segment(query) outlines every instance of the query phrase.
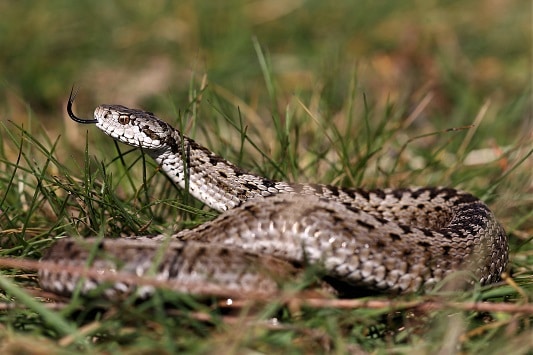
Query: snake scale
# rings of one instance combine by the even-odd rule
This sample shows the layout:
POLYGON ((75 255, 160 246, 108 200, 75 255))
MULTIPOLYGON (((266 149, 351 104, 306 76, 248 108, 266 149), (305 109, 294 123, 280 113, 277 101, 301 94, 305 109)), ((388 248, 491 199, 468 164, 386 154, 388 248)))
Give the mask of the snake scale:
POLYGON ((161 236, 114 239, 58 239, 43 257, 39 275, 42 288, 60 294, 71 294, 78 286, 84 294, 106 283, 105 295, 110 297, 133 292, 148 296, 154 287, 127 281, 127 276, 143 277, 148 276, 180 292, 195 292, 213 287, 234 292, 276 292, 282 281, 308 267, 316 265, 331 284, 343 284, 349 288, 396 293, 411 292, 430 288, 453 272, 464 271, 473 280, 485 285, 498 281, 508 262, 508 243, 506 233, 485 204, 469 193, 443 187, 422 187, 368 190, 315 184, 299 184, 272 180, 243 170, 203 147, 151 113, 118 105, 102 105, 95 108, 94 119, 80 119, 71 111, 75 95, 71 94, 67 106, 68 115, 78 123, 93 124, 117 141, 139 148, 156 160, 162 170, 172 181, 211 208, 222 213, 218 217, 193 229, 182 231, 170 237, 161 236), (126 275, 125 280, 107 282, 98 275, 126 275), (96 271, 88 276, 80 271, 83 267, 96 271), (57 268, 46 267, 52 262, 57 268))

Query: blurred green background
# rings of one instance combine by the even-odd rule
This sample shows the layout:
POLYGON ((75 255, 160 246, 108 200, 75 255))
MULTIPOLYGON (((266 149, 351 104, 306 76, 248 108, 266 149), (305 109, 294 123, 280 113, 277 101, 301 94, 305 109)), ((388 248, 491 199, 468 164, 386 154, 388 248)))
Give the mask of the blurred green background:
POLYGON ((238 107, 237 97, 262 115, 272 115, 272 109, 284 113, 286 102, 296 95, 306 101, 318 96, 320 112, 326 116, 336 114, 346 97, 350 82, 356 77, 358 90, 376 103, 399 102, 409 107, 414 106, 430 91, 433 97, 426 111, 435 122, 444 121, 443 127, 470 123, 485 100, 491 100, 491 107, 498 109, 500 122, 498 144, 507 144, 525 126, 517 121, 530 119, 523 101, 530 101, 531 67, 531 2, 515 0, 423 1, 383 2, 366 1, 288 1, 282 0, 230 1, 72 1, 60 0, 38 1, 5 1, 0 1, 0 78, 0 116, 21 123, 28 120, 29 113, 50 123, 64 116, 64 105, 72 84, 76 83, 81 90, 79 102, 80 115, 88 115, 99 103, 117 103, 144 108, 157 112, 171 112, 172 108, 184 109, 188 107, 191 83, 200 84, 204 74, 210 92, 214 92, 238 107), (276 103, 272 100, 263 76, 254 41, 264 50, 276 80, 276 103))

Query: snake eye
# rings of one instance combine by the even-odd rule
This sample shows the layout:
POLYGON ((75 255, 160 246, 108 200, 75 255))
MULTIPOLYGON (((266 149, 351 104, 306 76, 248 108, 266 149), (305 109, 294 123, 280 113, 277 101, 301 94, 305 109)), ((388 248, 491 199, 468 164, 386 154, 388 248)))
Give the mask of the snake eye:
POLYGON ((118 121, 120 124, 125 125, 129 123, 130 121, 130 120, 129 116, 124 115, 120 115, 122 116, 119 116, 118 121))

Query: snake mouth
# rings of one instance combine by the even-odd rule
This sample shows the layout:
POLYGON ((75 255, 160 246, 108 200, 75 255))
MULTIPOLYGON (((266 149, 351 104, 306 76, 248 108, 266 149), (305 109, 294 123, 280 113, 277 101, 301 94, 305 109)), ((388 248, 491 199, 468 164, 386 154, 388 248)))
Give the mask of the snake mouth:
POLYGON ((93 124, 98 122, 98 120, 96 119, 86 119, 80 118, 75 115, 72 110, 72 105, 76 96, 79 90, 75 90, 74 86, 72 86, 67 105, 67 112, 70 118, 76 122, 84 124, 93 124))

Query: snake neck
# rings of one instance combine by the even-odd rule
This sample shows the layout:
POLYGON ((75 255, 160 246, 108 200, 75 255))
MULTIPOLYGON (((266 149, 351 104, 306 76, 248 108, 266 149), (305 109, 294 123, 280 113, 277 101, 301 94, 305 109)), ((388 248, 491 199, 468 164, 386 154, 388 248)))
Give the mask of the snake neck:
POLYGON ((214 209, 221 212, 228 210, 240 205, 246 201, 257 198, 264 197, 283 192, 292 192, 291 184, 274 181, 245 171, 205 148, 193 140, 183 135, 179 131, 174 129, 166 139, 167 143, 166 147, 160 150, 148 151, 149 155, 158 163, 163 171, 169 176, 171 180, 194 197, 214 209))

